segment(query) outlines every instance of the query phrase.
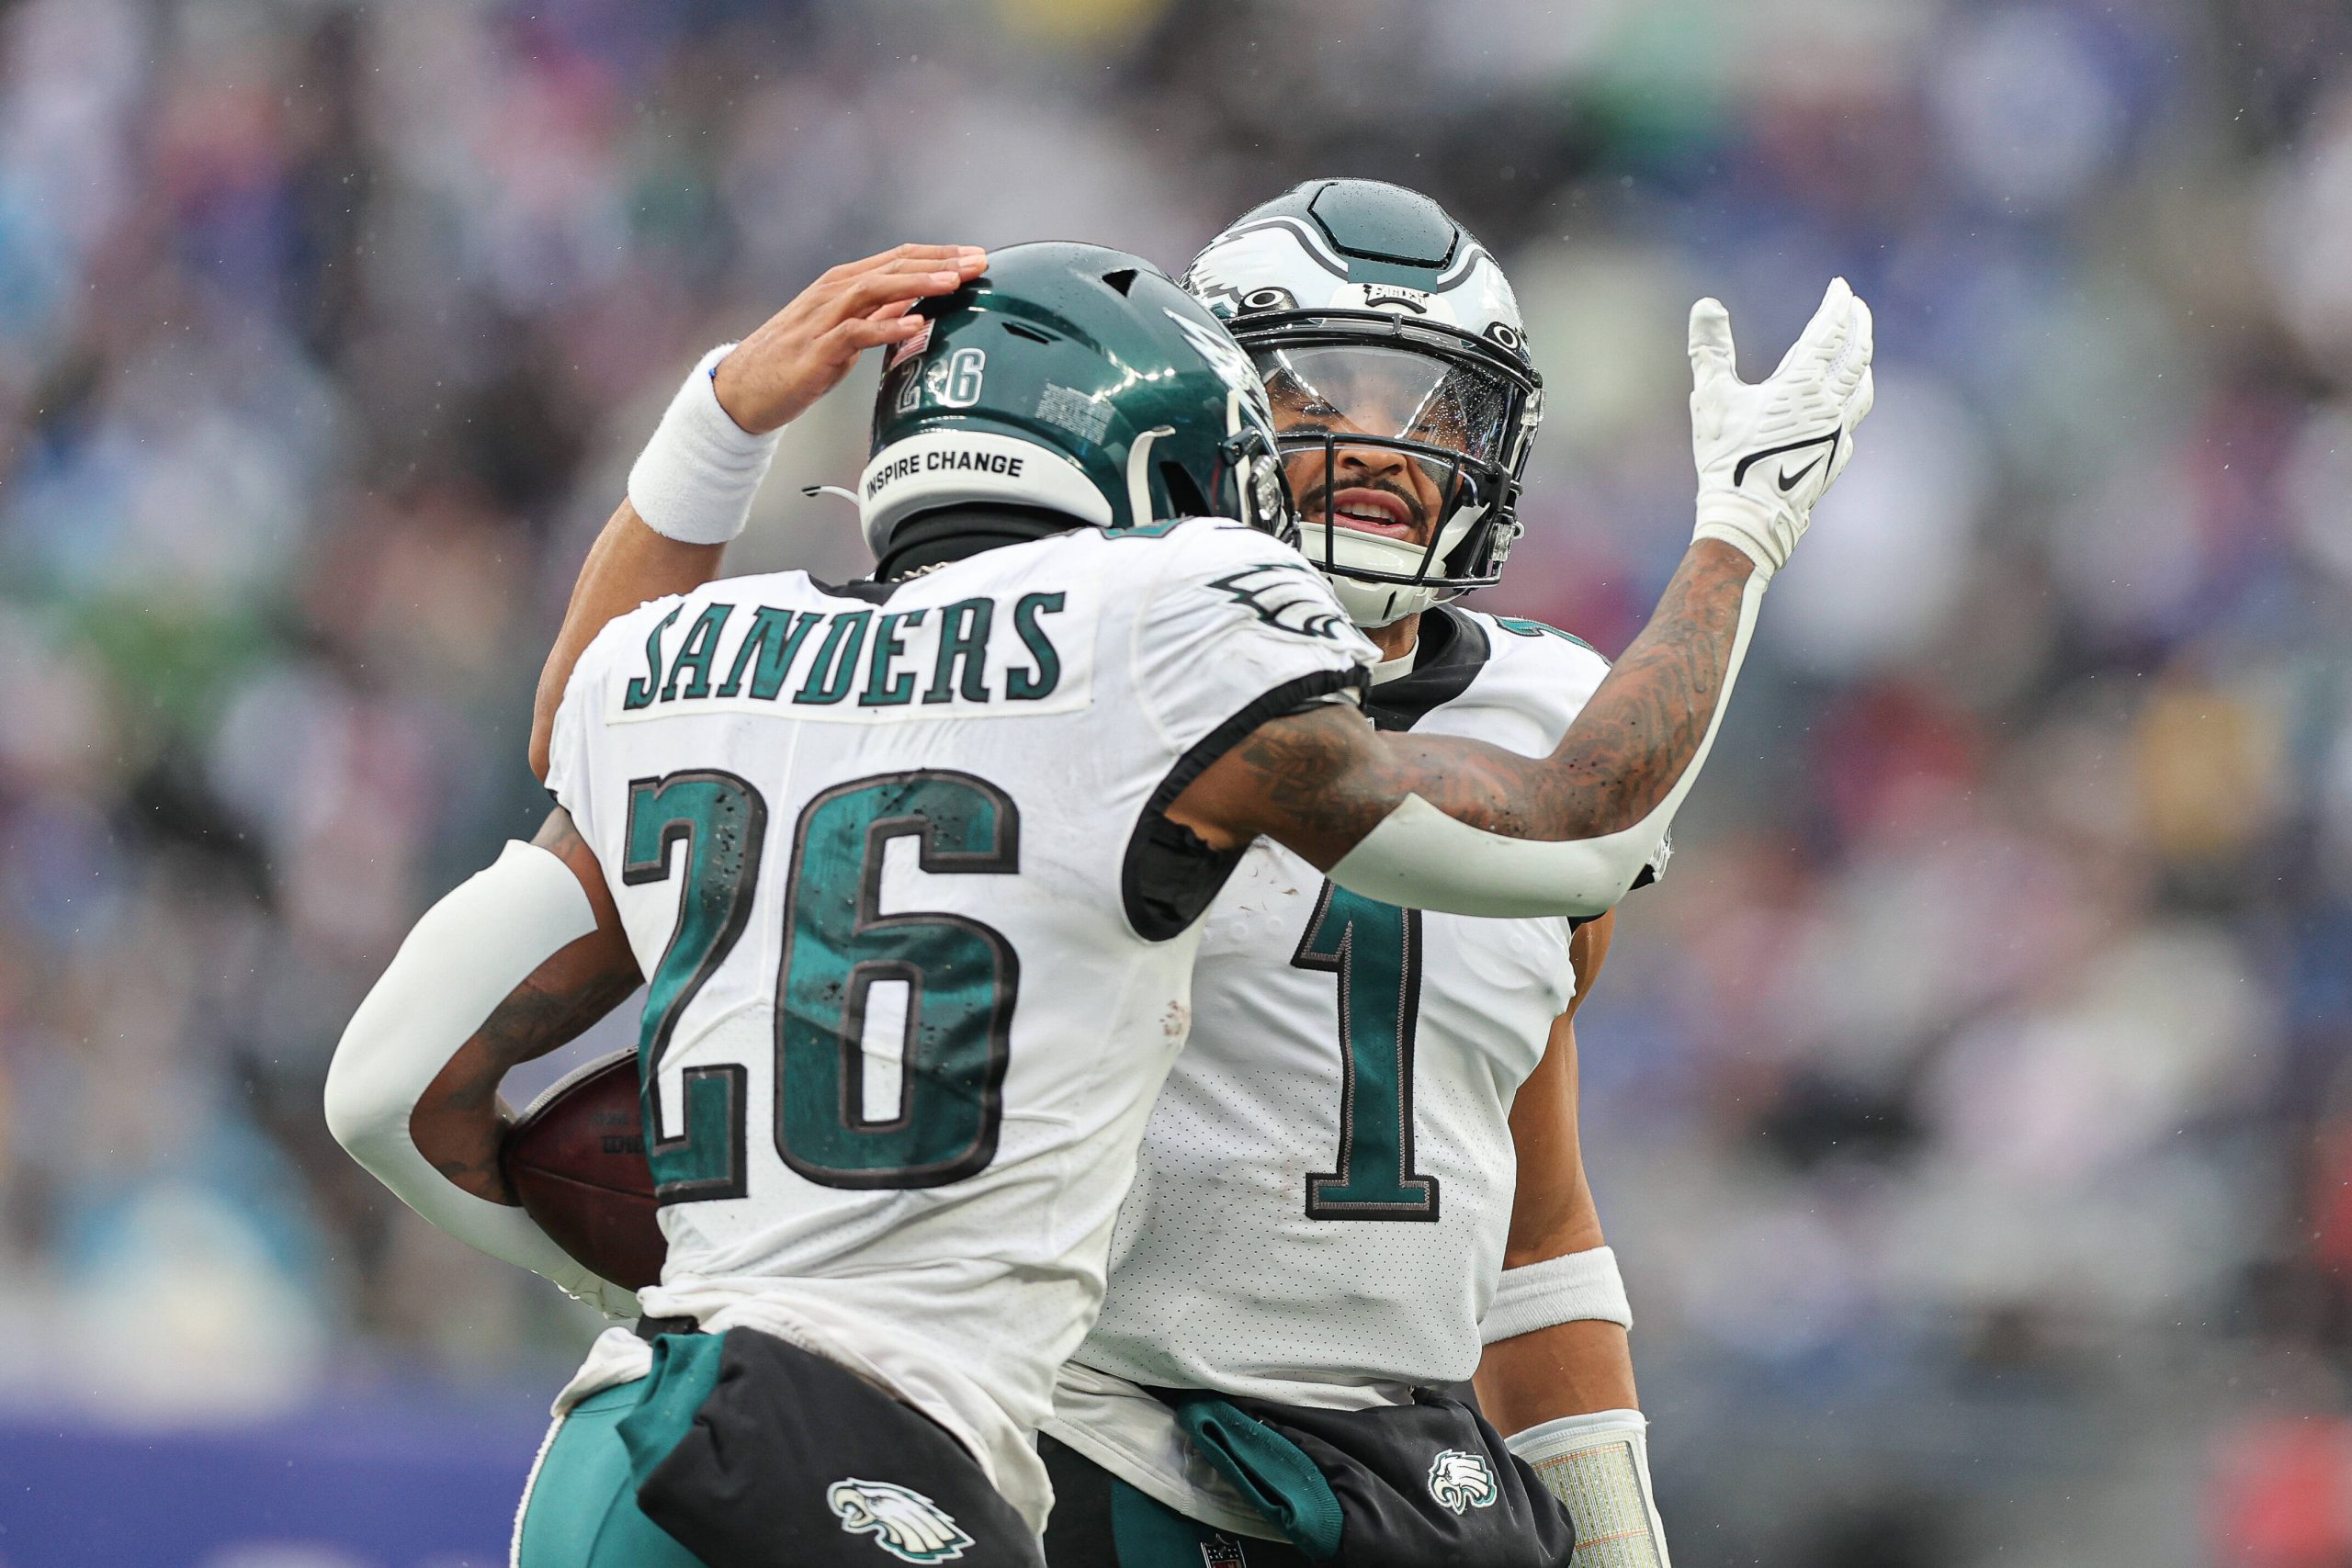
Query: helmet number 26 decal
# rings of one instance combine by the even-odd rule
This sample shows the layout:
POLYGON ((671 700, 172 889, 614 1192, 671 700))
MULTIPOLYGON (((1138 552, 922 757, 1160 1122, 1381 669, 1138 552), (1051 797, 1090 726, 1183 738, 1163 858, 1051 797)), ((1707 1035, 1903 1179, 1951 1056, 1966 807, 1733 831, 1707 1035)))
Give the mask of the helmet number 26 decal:
POLYGON ((986 366, 986 351, 975 346, 959 347, 927 367, 923 381, 933 403, 952 409, 974 406, 981 397, 986 366))

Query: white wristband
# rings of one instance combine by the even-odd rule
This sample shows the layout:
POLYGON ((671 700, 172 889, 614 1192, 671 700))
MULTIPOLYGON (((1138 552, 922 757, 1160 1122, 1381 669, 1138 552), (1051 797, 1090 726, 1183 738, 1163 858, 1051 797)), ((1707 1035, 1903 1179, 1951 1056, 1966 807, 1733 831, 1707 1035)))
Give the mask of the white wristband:
POLYGON ((1646 1451, 1646 1418, 1637 1410, 1611 1410, 1555 1419, 1510 1436, 1505 1442, 1510 1452, 1532 1468, 1546 1488, 1566 1506, 1577 1529, 1573 1568, 1671 1568, 1661 1524, 1655 1504, 1646 1451))
POLYGON ((1488 1344, 1568 1322, 1592 1320, 1611 1322, 1631 1328, 1633 1314, 1613 1249, 1602 1246, 1503 1271, 1496 1294, 1480 1325, 1482 1342, 1488 1344))
POLYGON ((711 350, 687 377, 629 474, 628 498, 647 525, 666 537, 690 544, 724 544, 740 535, 747 522, 752 502, 775 454, 782 430, 757 436, 741 429, 718 401, 714 386, 715 368, 737 344, 729 343, 711 350))

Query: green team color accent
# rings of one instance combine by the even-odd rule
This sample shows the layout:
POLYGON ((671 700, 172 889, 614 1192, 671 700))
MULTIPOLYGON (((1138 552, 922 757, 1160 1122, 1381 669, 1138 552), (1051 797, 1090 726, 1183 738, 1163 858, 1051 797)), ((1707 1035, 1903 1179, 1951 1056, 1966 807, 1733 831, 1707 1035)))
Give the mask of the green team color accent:
POLYGON ((987 598, 973 598, 944 607, 941 636, 932 683, 922 699, 926 704, 953 702, 959 693, 966 701, 983 702, 989 700, 986 671, 986 649, 993 621, 994 602, 987 598))
POLYGON ((1176 1409, 1177 1421, 1197 1450, 1312 1562, 1328 1561, 1339 1551, 1344 1523, 1342 1511, 1327 1476, 1296 1443, 1223 1399, 1206 1396, 1185 1399, 1176 1409))
POLYGON ((694 1427, 697 1413, 718 1383, 727 1335, 696 1333, 659 1335, 653 1341, 651 1371, 639 1384, 635 1407, 617 1423, 616 1435, 627 1450, 632 1489, 641 1487, 694 1427))
POLYGON ((755 788, 741 778, 717 771, 694 771, 631 783, 622 880, 631 886, 668 880, 672 845, 682 840, 687 845, 677 925, 649 985, 639 1039, 642 1113, 658 1201, 666 1203, 744 1195, 746 1070, 741 1066, 707 1066, 688 1069, 684 1076, 684 1129, 664 1136, 655 1088, 681 1013, 739 941, 749 919, 765 830, 766 806, 755 788))
POLYGON ((1037 621, 1040 615, 1062 612, 1066 604, 1065 592, 1029 592, 1016 602, 1013 612, 1014 627, 1020 638, 1036 663, 1034 671, 1011 670, 1006 676, 1006 696, 1012 700, 1042 700, 1057 687, 1062 669, 1057 651, 1037 621))
POLYGON ((835 705, 847 696, 856 679, 858 659, 873 613, 867 609, 833 616, 801 688, 791 700, 796 704, 835 705))
POLYGON ((754 618, 728 676, 717 691, 720 698, 734 698, 741 690, 747 668, 757 662, 752 672, 751 695, 757 700, 773 700, 777 696, 801 645, 810 629, 825 617, 816 611, 794 612, 762 605, 754 614, 754 618))
POLYGON ((931 322, 922 352, 894 360, 877 389, 870 450, 875 453, 910 436, 975 431, 1039 445, 1074 465, 1102 496, 1114 532, 1200 513, 1252 521, 1254 457, 1271 457, 1277 446, 1260 377, 1212 313, 1146 259, 1090 245, 1048 241, 992 250, 989 272, 948 296, 919 301, 914 310, 931 322), (1135 478, 1143 490, 1146 515, 1135 515, 1129 469, 1138 456, 1135 478))
POLYGON ((1291 963, 1297 968, 1336 974, 1343 1081, 1336 1170, 1307 1177, 1306 1213, 1311 1219, 1434 1222, 1439 1216, 1439 1181, 1413 1170, 1413 1077, 1420 973, 1421 912, 1374 900, 1328 882, 1291 963))
POLYGON ((777 1020, 776 1148, 787 1166, 814 1182, 842 1188, 925 1188, 975 1175, 993 1158, 1001 1120, 1001 1089, 1019 978, 1017 955, 1001 932, 960 915, 915 912, 881 916, 878 906, 886 847, 894 837, 916 837, 920 866, 928 874, 1012 874, 1018 871, 1019 821, 1013 803, 1000 789, 969 774, 924 770, 838 785, 809 802, 796 829, 777 1020), (863 1046, 868 998, 875 983, 894 981, 908 987, 899 1104, 890 1113, 869 1118, 862 1103, 863 1046))
POLYGON ((1573 634, 1537 621, 1522 618, 1497 616, 1495 620, 1497 625, 1506 631, 1523 637, 1536 637, 1547 636, 1567 641, 1589 651, 1599 653, 1589 643, 1573 634))
POLYGON ((684 606, 674 608, 650 630, 646 641, 647 674, 630 680, 625 693, 624 707, 629 711, 650 706, 655 701, 662 669, 662 639, 663 632, 675 622, 684 606))
MULTIPOLYGON (((539 1464, 525 1506, 515 1561, 519 1568, 708 1568, 701 1560, 650 1521, 638 1506, 631 1451, 621 1432, 625 1424, 633 1424, 639 1441, 666 1453, 684 1435, 708 1386, 685 1407, 685 1420, 672 1429, 656 1428, 654 1420, 669 1420, 676 1402, 665 1400, 656 1413, 646 1413, 645 1396, 656 1389, 651 1377, 599 1392, 576 1404, 564 1417, 539 1464)), ((715 1384, 718 1363, 713 1356, 707 1371, 715 1384)))
POLYGON ((709 673, 718 637, 734 607, 727 604, 711 604, 698 615, 673 662, 662 694, 662 701, 707 697, 710 691, 709 673), (681 679, 687 680, 682 693, 681 679))
POLYGON ((705 606, 665 663, 662 637, 682 612, 675 609, 648 634, 643 671, 628 682, 623 706, 630 710, 707 698, 776 701, 813 637, 816 645, 791 704, 812 705, 841 705, 855 689, 860 708, 989 701, 989 643, 992 631, 1009 625, 1031 663, 1007 667, 1003 696, 1012 701, 1039 701, 1057 690, 1064 667, 1047 618, 1066 609, 1066 592, 1024 593, 1000 620, 1001 605, 987 597, 964 600, 941 609, 941 640, 926 669, 908 657, 908 632, 929 619, 928 608, 883 613, 865 608, 831 613, 757 607, 721 679, 713 685, 720 643, 737 605, 720 603, 705 606))
POLYGON ((916 678, 911 671, 891 672, 891 662, 904 652, 904 639, 899 628, 922 624, 928 611, 919 610, 888 613, 881 616, 873 646, 866 687, 859 698, 860 706, 904 705, 912 700, 916 678))

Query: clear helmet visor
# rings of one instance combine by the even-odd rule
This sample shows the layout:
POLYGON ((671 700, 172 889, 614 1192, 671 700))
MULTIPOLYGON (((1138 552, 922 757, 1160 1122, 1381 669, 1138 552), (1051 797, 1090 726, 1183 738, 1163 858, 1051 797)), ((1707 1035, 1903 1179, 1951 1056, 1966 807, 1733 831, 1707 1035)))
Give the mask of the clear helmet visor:
POLYGON ((1259 345, 1252 356, 1262 377, 1306 553, 1327 574, 1366 588, 1363 605, 1341 591, 1360 624, 1377 625, 1426 607, 1452 579, 1452 559, 1479 520, 1491 511, 1504 484, 1521 404, 1520 389, 1495 375, 1453 358, 1396 346, 1341 343, 1259 345))
POLYGON ((1513 433, 1518 400, 1515 388, 1473 366, 1408 348, 1350 344, 1268 345, 1253 354, 1272 409, 1278 435, 1359 434, 1406 442, 1487 463, 1502 463, 1513 433))

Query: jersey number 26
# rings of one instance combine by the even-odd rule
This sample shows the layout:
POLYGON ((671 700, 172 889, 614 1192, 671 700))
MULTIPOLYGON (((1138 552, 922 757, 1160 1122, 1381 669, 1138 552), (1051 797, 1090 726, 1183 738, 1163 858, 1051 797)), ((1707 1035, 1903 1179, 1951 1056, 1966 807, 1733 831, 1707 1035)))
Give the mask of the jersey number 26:
MULTIPOLYGON (((1015 874, 1019 860, 1019 812, 1001 789, 967 773, 921 770, 870 777, 825 790, 805 807, 793 831, 775 1013, 774 1141, 786 1166, 815 1183, 848 1189, 922 1189, 964 1179, 987 1167, 996 1152, 1019 964, 1001 932, 963 916, 940 912, 879 913, 885 851, 891 839, 912 836, 925 874, 1015 874), (862 1090, 866 1010, 873 987, 893 981, 908 987, 899 1102, 887 1115, 869 1116, 862 1090)), ((745 1196, 748 1073, 741 1064, 705 1065, 685 1069, 682 1124, 664 1125, 657 1083, 680 1016, 740 940, 751 917, 766 832, 766 804, 752 784, 713 769, 631 783, 623 881, 634 886, 670 879, 673 845, 686 844, 677 925, 650 981, 639 1043, 644 1123, 658 1201, 669 1203, 745 1196)))

